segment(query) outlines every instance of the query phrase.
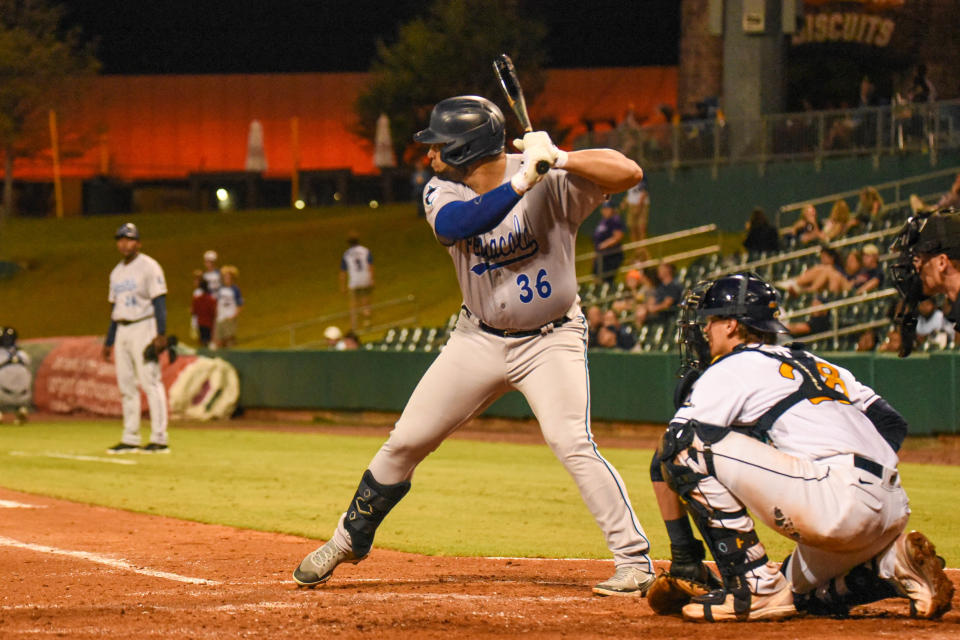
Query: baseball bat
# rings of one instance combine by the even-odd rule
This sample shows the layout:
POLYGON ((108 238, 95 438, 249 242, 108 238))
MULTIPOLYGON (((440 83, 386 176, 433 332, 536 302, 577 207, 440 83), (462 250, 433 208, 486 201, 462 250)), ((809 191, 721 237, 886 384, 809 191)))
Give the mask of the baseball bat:
MULTIPOLYGON (((493 62, 494 69, 509 105, 519 120, 525 132, 534 131, 528 114, 522 89, 514 66, 511 59, 507 54, 503 53, 493 62)), ((536 165, 537 173, 544 174, 550 169, 549 162, 541 160, 536 165)))

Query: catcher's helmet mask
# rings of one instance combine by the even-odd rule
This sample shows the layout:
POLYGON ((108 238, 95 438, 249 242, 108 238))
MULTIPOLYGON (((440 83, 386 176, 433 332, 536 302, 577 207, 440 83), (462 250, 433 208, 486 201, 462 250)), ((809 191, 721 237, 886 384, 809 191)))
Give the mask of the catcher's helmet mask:
POLYGON ((503 114, 496 104, 479 96, 459 96, 442 100, 432 109, 429 127, 415 134, 414 139, 417 143, 430 144, 444 144, 440 156, 444 163, 457 168, 463 167, 480 158, 500 154, 505 149, 505 122, 503 114))
POLYGON ((678 341, 681 353, 681 367, 678 375, 682 376, 691 370, 704 370, 711 361, 710 347, 703 333, 703 327, 709 317, 733 318, 743 325, 760 333, 772 334, 789 333, 788 329, 778 320, 780 296, 775 288, 753 273, 739 273, 708 281, 703 281, 688 290, 681 304, 681 310, 678 320, 678 341))

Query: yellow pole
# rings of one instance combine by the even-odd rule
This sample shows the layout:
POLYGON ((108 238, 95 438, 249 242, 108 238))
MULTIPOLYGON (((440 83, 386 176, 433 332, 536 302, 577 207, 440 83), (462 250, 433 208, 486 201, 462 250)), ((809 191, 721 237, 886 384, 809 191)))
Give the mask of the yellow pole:
POLYGON ((291 197, 291 206, 296 206, 296 203, 299 198, 299 167, 300 163, 299 142, 299 117, 291 117, 291 128, 292 166, 291 197))
POLYGON ((63 218, 63 197, 60 170, 60 163, 57 127, 57 118, 54 109, 49 109, 49 123, 53 164, 53 170, 55 201, 56 218, 63 218))

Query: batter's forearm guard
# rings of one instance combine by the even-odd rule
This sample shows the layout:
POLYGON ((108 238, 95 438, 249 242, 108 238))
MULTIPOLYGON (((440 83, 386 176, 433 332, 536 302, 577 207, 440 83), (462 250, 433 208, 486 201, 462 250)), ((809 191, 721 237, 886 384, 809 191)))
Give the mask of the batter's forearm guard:
POLYGON ((344 526, 350 536, 353 553, 358 559, 366 556, 372 546, 376 529, 394 506, 406 495, 411 486, 411 482, 403 482, 391 485, 383 485, 376 481, 369 470, 366 469, 344 519, 344 526))

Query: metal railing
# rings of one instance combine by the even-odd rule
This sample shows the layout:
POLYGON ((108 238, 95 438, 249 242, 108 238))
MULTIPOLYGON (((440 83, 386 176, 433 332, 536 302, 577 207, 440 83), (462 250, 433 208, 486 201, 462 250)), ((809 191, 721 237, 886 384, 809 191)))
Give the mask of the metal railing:
POLYGON ((721 117, 642 126, 621 126, 605 131, 590 131, 573 141, 574 148, 609 147, 619 149, 647 169, 705 165, 717 166, 739 162, 765 163, 775 160, 811 159, 819 164, 824 158, 854 155, 869 155, 877 159, 884 155, 909 151, 929 152, 931 166, 936 166, 938 149, 960 148, 960 99, 941 102, 774 114, 765 115, 755 119, 725 119, 721 117))
MULTIPOLYGON (((306 339, 298 344, 298 333, 302 336, 310 331, 346 320, 349 322, 350 311, 345 311, 325 315, 294 323, 287 324, 265 332, 246 337, 241 341, 244 346, 283 334, 288 334, 289 348, 302 349, 326 345, 326 339, 306 339)), ((360 337, 385 331, 391 328, 416 324, 419 319, 419 309, 414 295, 410 294, 406 296, 369 305, 371 312, 388 308, 408 305, 412 308, 409 314, 399 318, 395 318, 387 322, 356 329, 355 333, 360 337)))
MULTIPOLYGON (((884 206, 884 211, 907 204, 904 198, 905 187, 912 187, 911 191, 924 191, 927 200, 931 191, 945 192, 949 189, 949 184, 944 185, 942 179, 946 177, 954 178, 960 171, 960 166, 956 166, 898 180, 872 185, 887 200, 893 201, 884 206)), ((832 205, 836 200, 858 198, 860 189, 840 192, 817 198, 809 199, 784 205, 777 210, 775 224, 782 232, 790 226, 782 227, 782 220, 792 212, 799 212, 804 206, 809 205, 817 206, 825 204, 832 205)), ((848 202, 852 212, 856 207, 856 201, 848 202)))
MULTIPOLYGON (((657 258, 652 258, 623 265, 617 270, 618 274, 634 269, 640 269, 658 265, 662 262, 673 262, 716 253, 720 253, 720 232, 716 224, 711 223, 688 229, 660 235, 621 245, 621 250, 625 252, 640 248, 644 248, 680 239, 706 234, 716 234, 718 242, 706 246, 657 258)), ((593 260, 598 256, 598 252, 593 251, 575 256, 575 261, 578 263, 589 260, 593 260)), ((582 283, 592 281, 596 276, 591 273, 577 277, 577 282, 582 283)))

